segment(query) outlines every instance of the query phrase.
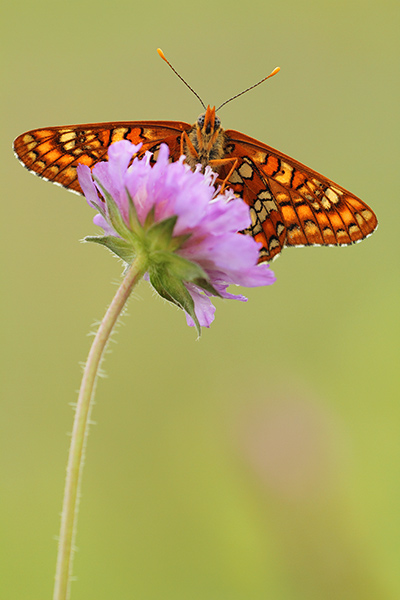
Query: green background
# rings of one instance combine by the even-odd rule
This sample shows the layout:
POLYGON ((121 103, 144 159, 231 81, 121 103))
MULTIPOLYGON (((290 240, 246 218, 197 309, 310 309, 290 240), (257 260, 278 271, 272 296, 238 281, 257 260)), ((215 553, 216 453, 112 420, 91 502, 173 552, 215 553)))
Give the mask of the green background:
POLYGON ((78 243, 85 235, 96 234, 92 211, 82 199, 29 175, 12 156, 11 143, 18 134, 36 127, 117 120, 163 119, 193 122, 202 110, 197 101, 156 55, 158 45, 206 103, 218 104, 268 74, 278 64, 282 69, 278 76, 221 110, 222 124, 259 139, 311 166, 364 199, 376 211, 381 226, 369 240, 348 248, 287 249, 273 265, 278 281, 272 288, 247 290, 248 304, 217 300, 216 320, 199 341, 181 313, 155 296, 146 282, 138 287, 103 365, 108 377, 99 381, 83 481, 72 599, 211 600, 395 599, 400 597, 399 291, 398 104, 398 5, 397 1, 211 2, 121 2, 113 4, 90 1, 4 3, 1 27, 2 56, 1 161, 2 202, 1 301, 1 557, 0 598, 23 600, 51 597, 59 520, 73 404, 95 321, 100 319, 120 280, 121 266, 103 248, 78 243))

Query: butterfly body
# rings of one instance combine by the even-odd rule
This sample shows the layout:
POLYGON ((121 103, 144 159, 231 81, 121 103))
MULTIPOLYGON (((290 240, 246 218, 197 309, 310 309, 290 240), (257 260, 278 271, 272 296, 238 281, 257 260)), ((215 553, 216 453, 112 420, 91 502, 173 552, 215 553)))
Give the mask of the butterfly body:
POLYGON ((230 188, 250 206, 252 224, 244 233, 251 235, 262 244, 259 262, 270 260, 280 253, 284 246, 327 245, 347 245, 357 242, 371 234, 377 226, 377 220, 372 210, 361 200, 340 186, 290 157, 252 138, 234 130, 223 130, 215 109, 208 107, 193 125, 176 121, 139 121, 90 124, 32 130, 21 135, 14 142, 15 153, 24 166, 37 175, 82 195, 76 173, 79 162, 92 167, 99 161, 106 160, 109 144, 123 139, 142 144, 139 156, 150 150, 156 158, 160 144, 165 143, 169 146, 171 161, 177 161, 182 153, 193 170, 200 162, 203 170, 208 164, 219 174, 218 182, 230 188))
POLYGON ((182 153, 186 155, 186 162, 194 169, 197 164, 201 164, 203 169, 208 165, 212 165, 214 170, 218 171, 218 164, 225 158, 226 150, 226 137, 219 118, 215 113, 215 107, 212 108, 208 107, 205 114, 200 115, 196 123, 192 126, 188 132, 183 133, 182 153))

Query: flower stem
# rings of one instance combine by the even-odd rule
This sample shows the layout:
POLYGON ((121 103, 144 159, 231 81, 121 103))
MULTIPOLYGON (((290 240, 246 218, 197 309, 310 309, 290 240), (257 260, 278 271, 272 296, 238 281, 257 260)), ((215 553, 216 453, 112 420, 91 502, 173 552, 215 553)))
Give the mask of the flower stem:
POLYGON ((93 396, 99 368, 104 351, 114 326, 132 290, 147 270, 147 258, 142 255, 138 255, 130 267, 123 281, 111 303, 99 327, 90 350, 84 372, 78 398, 69 453, 63 503, 59 541, 54 593, 53 600, 65 600, 69 599, 73 549, 78 511, 78 502, 80 483, 84 458, 84 454, 93 396))

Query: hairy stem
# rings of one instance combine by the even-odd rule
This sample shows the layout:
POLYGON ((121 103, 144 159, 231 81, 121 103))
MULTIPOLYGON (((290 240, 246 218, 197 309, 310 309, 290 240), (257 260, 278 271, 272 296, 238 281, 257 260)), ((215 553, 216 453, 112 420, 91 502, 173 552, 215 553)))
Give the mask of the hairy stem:
POLYGON ((90 415, 95 386, 101 360, 112 330, 133 288, 145 273, 147 266, 146 257, 138 256, 130 267, 123 281, 111 303, 98 329, 89 353, 85 368, 78 398, 69 453, 63 503, 54 591, 53 600, 65 600, 69 599, 72 568, 73 548, 77 522, 79 491, 84 457, 84 453, 90 415))

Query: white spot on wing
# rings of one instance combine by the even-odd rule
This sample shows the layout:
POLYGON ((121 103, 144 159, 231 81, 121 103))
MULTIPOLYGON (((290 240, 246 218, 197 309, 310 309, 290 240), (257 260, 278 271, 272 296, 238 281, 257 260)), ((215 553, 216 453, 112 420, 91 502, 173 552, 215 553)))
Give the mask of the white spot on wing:
POLYGON ((244 178, 245 179, 251 179, 253 175, 253 168, 246 162, 245 162, 240 166, 239 171, 240 176, 244 178))
POLYGON ((332 202, 335 204, 336 203, 340 201, 339 197, 335 191, 332 188, 328 188, 325 192, 325 196, 332 202))

